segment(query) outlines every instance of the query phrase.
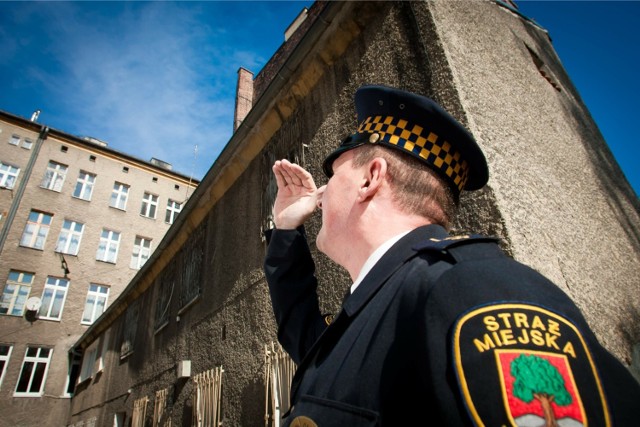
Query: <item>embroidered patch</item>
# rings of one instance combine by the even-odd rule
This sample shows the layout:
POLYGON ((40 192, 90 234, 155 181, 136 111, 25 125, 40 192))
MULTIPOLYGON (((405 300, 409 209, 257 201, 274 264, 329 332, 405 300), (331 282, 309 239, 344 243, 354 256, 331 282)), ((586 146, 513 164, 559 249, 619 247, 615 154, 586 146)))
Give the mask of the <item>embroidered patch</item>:
POLYGON ((470 415, 478 426, 585 425, 611 425, 608 408, 593 359, 578 328, 567 319, 541 307, 525 304, 498 304, 475 309, 460 318, 456 323, 453 338, 456 373, 463 399, 470 415))

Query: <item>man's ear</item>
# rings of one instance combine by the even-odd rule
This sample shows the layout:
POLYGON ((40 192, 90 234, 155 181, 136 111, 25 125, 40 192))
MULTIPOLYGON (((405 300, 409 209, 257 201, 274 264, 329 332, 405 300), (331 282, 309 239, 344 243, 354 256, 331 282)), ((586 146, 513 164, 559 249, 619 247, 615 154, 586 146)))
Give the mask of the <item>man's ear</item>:
POLYGON ((373 197, 375 194, 381 187, 385 179, 387 172, 387 163, 385 159, 381 157, 376 157, 369 162, 366 167, 364 176, 363 176, 359 190, 358 199, 360 201, 366 201, 373 197))

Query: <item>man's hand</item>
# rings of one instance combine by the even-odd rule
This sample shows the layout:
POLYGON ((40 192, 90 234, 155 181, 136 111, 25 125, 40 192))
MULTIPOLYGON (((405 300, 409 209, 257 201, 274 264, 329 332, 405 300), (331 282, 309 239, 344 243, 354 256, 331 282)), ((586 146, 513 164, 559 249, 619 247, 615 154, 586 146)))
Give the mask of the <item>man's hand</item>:
POLYGON ((273 218, 276 228, 281 229, 294 229, 303 224, 312 214, 316 208, 317 196, 317 189, 314 180, 310 173, 297 164, 292 163, 285 159, 274 162, 272 169, 277 182, 278 191, 273 210, 273 218))

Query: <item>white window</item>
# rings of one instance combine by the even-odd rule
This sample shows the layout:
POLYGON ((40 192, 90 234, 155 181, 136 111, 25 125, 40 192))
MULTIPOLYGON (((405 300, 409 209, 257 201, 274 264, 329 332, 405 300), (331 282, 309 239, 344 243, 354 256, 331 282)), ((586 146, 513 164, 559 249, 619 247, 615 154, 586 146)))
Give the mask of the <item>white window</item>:
POLYGON ((41 396, 43 392, 46 376, 53 351, 52 349, 41 347, 27 347, 26 353, 14 395, 15 397, 41 396))
POLYGON ((60 192, 65 179, 67 170, 67 166, 53 161, 49 161, 46 171, 40 186, 43 188, 55 191, 60 192))
POLYGON ((97 353, 97 346, 92 349, 87 351, 83 357, 82 366, 78 382, 80 383, 92 377, 97 353))
POLYGON ((112 230, 103 229, 101 236, 99 245, 96 257, 97 260, 112 263, 116 263, 117 256, 120 239, 120 233, 112 230))
POLYGON ((182 208, 182 204, 173 200, 169 199, 167 205, 166 213, 165 218, 165 222, 169 224, 173 224, 176 218, 180 212, 182 208))
POLYGON ((109 291, 109 287, 107 286, 95 284, 90 284, 81 323, 84 324, 92 324, 104 311, 108 301, 109 291))
POLYGON ((31 286, 33 282, 34 274, 18 271, 11 270, 6 283, 0 303, 0 314, 19 316, 23 315, 24 308, 26 301, 30 294, 31 286))
POLYGON ((134 247, 131 259, 130 267, 134 269, 140 269, 149 258, 152 252, 151 247, 151 239, 143 238, 145 237, 135 236, 134 247))
POLYGON ((143 201, 142 202, 140 214, 143 216, 151 218, 155 218, 157 209, 158 201, 158 196, 148 193, 144 193, 143 201))
POLYGON ((43 249, 52 219, 52 215, 46 213, 35 211, 31 211, 20 242, 21 246, 29 247, 42 250, 43 249))
POLYGON ((84 227, 85 224, 69 220, 64 220, 64 221, 58 240, 55 251, 66 254, 77 255, 78 253, 84 227))
POLYGON ((6 366, 8 365, 12 350, 12 346, 8 345, 0 344, 0 387, 1 387, 4 377, 6 370, 6 366))
POLYGON ((126 210, 126 205, 128 196, 129 186, 121 183, 115 182, 111 196, 110 202, 110 206, 122 210, 126 210))
POLYGON ((73 193, 73 197, 74 197, 89 201, 91 199, 96 177, 96 175, 82 171, 80 171, 78 179, 73 193))
POLYGON ((31 149, 33 144, 32 140, 25 138, 22 143, 22 148, 29 149, 31 149))
POLYGON ((19 145, 20 141, 20 136, 15 134, 10 138, 9 143, 13 145, 19 145))
POLYGON ((11 189, 14 187, 18 177, 20 169, 16 167, 6 163, 0 162, 0 187, 11 189))
POLYGON ((49 276, 46 281, 42 297, 42 301, 39 313, 39 319, 59 320, 60 321, 69 285, 69 280, 62 278, 58 278, 49 276))

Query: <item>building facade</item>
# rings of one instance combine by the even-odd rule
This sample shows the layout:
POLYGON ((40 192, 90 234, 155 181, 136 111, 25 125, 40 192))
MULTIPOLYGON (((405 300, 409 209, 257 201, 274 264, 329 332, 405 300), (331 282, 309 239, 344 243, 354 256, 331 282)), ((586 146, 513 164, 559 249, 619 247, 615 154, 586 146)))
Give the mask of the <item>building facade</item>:
POLYGON ((172 171, 169 165, 156 159, 146 162, 108 148, 107 144, 94 138, 79 138, 4 112, 0 112, 0 271, 2 293, 0 299, 0 426, 59 426, 65 422, 77 377, 81 375, 78 355, 71 351, 75 342, 117 297, 149 258, 195 188, 197 182, 182 174, 172 171))
MULTIPOLYGON (((353 95, 362 84, 387 84, 431 96, 468 127, 487 155, 491 178, 486 189, 463 196, 454 233, 471 232, 500 236, 507 253, 547 275, 575 300, 603 344, 636 374, 640 374, 640 205, 564 69, 545 30, 522 15, 510 2, 315 2, 304 19, 249 86, 250 72, 239 72, 239 102, 234 123, 235 133, 161 243, 163 251, 156 251, 120 296, 73 346, 83 357, 83 379, 73 397, 67 425, 189 426, 194 425, 256 426, 277 425, 277 413, 286 409, 286 392, 290 369, 276 345, 276 329, 262 267, 266 247, 262 232, 269 227, 275 188, 270 168, 276 158, 289 158, 302 164, 323 185, 321 162, 345 136, 356 130, 353 95)), ((333 264, 312 245, 323 312, 336 312, 350 280, 343 270, 333 264)), ((308 240, 313 243, 321 222, 316 214, 307 225, 308 240)))

